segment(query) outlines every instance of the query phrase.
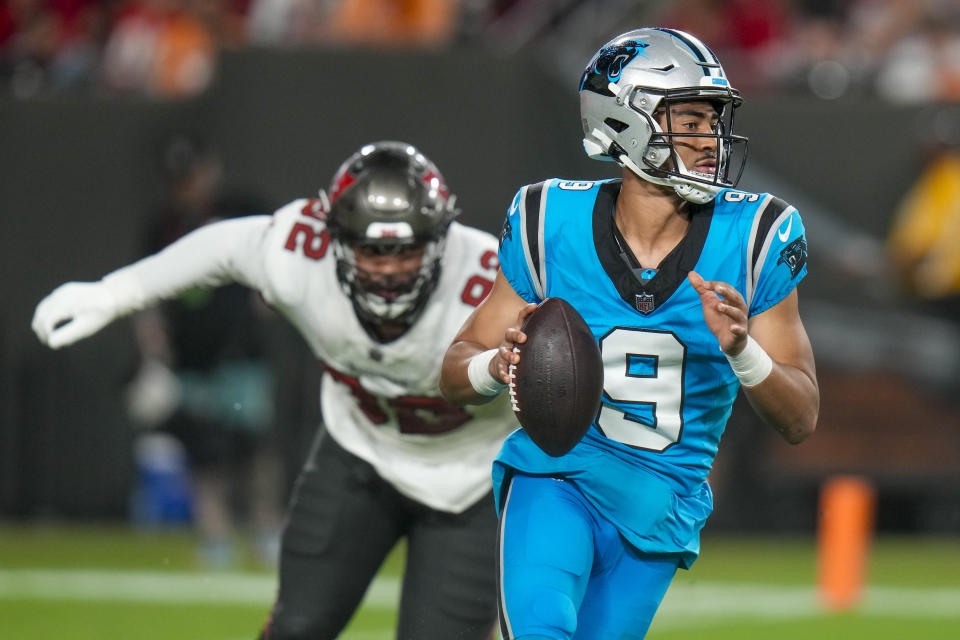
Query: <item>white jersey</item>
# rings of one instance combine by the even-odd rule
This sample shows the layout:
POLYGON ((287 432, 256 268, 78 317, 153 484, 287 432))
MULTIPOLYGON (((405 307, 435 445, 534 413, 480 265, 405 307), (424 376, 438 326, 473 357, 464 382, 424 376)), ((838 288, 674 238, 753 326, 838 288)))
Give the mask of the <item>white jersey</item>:
POLYGON ((442 399, 437 386, 443 356, 459 328, 492 286, 498 266, 496 238, 490 234, 453 222, 446 240, 439 282, 415 323, 400 337, 384 344, 371 338, 362 327, 336 276, 336 262, 322 215, 316 215, 312 200, 299 199, 281 208, 272 216, 253 216, 214 223, 191 233, 158 254, 113 273, 110 278, 128 279, 128 290, 140 290, 128 306, 139 308, 196 284, 217 285, 234 280, 259 290, 268 302, 298 328, 325 369, 321 391, 321 411, 327 431, 342 447, 371 464, 379 475, 405 495, 432 508, 450 512, 462 512, 491 490, 491 466, 504 438, 517 427, 505 393, 484 406, 454 407, 442 399))

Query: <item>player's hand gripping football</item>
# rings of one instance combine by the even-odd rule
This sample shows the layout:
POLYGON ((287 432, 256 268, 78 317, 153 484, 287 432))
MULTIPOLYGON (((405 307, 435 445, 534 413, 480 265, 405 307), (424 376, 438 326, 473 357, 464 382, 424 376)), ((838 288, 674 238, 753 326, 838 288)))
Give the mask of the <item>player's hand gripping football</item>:
POLYGON ((117 316, 117 305, 115 299, 101 282, 68 282, 58 287, 40 302, 36 308, 31 326, 41 342, 54 349, 69 345, 95 333, 111 322, 117 316))
POLYGON ((497 357, 491 359, 490 366, 490 372, 492 376, 506 384, 510 383, 510 375, 509 371, 510 365, 516 365, 520 360, 520 355, 514 351, 515 345, 524 343, 528 337, 520 329, 527 317, 539 306, 534 303, 529 303, 520 310, 515 324, 505 330, 504 337, 498 349, 497 357))
POLYGON ((732 356, 739 354, 747 344, 748 320, 746 304, 740 293, 730 284, 719 281, 707 281, 694 271, 688 273, 688 279, 700 297, 704 318, 709 329, 716 336, 721 350, 726 354, 732 356))

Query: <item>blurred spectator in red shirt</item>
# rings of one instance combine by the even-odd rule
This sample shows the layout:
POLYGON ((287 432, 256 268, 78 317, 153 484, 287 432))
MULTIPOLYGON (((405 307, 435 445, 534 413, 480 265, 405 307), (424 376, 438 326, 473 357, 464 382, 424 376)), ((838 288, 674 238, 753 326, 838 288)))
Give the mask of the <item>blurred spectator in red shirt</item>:
POLYGON ((26 98, 48 88, 57 90, 87 85, 97 63, 106 28, 106 10, 104 3, 93 0, 11 0, 0 5, 0 75, 8 84, 11 92, 15 97, 26 98))
POLYGON ((718 56, 731 71, 738 87, 751 90, 765 86, 770 72, 768 68, 771 62, 781 55, 780 50, 790 45, 788 37, 792 29, 794 18, 793 3, 783 0, 682 0, 670 3, 665 12, 655 18, 653 22, 688 32, 711 43, 718 56))

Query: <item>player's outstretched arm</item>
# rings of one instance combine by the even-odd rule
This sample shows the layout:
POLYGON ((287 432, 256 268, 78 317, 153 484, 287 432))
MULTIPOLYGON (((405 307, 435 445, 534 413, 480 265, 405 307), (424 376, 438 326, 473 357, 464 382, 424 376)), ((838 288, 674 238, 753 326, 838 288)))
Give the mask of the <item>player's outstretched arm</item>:
POLYGON ((746 304, 739 292, 727 283, 705 280, 692 271, 688 279, 700 295, 705 320, 712 333, 717 337, 721 350, 727 355, 739 377, 746 396, 760 417, 774 428, 790 443, 800 443, 815 431, 819 412, 819 392, 812 349, 798 312, 798 295, 795 289, 778 304, 748 320, 746 304))
POLYGON ((195 286, 217 286, 234 280, 256 287, 259 261, 255 258, 260 239, 270 220, 269 216, 256 216, 213 223, 193 231, 158 253, 115 271, 96 282, 68 282, 56 288, 36 306, 31 326, 41 342, 54 349, 70 345, 97 332, 114 320, 162 300, 174 297, 181 292, 195 286))
POLYGON ((513 346, 524 342, 527 338, 519 329, 527 315, 537 308, 535 304, 527 302, 517 294, 502 273, 498 272, 493 288, 487 297, 467 319, 445 354, 439 382, 440 391, 449 402, 459 405, 484 403, 496 396, 509 380, 508 373, 509 365, 519 363, 519 355, 513 352, 513 346))

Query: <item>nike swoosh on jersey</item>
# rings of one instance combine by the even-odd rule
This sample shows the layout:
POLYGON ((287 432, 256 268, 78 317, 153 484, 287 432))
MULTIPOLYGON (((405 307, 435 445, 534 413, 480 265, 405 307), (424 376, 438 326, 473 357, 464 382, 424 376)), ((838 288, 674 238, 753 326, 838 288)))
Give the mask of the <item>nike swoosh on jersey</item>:
POLYGON ((792 216, 788 219, 788 224, 785 230, 778 230, 778 236, 781 242, 786 242, 789 237, 792 227, 792 216))

